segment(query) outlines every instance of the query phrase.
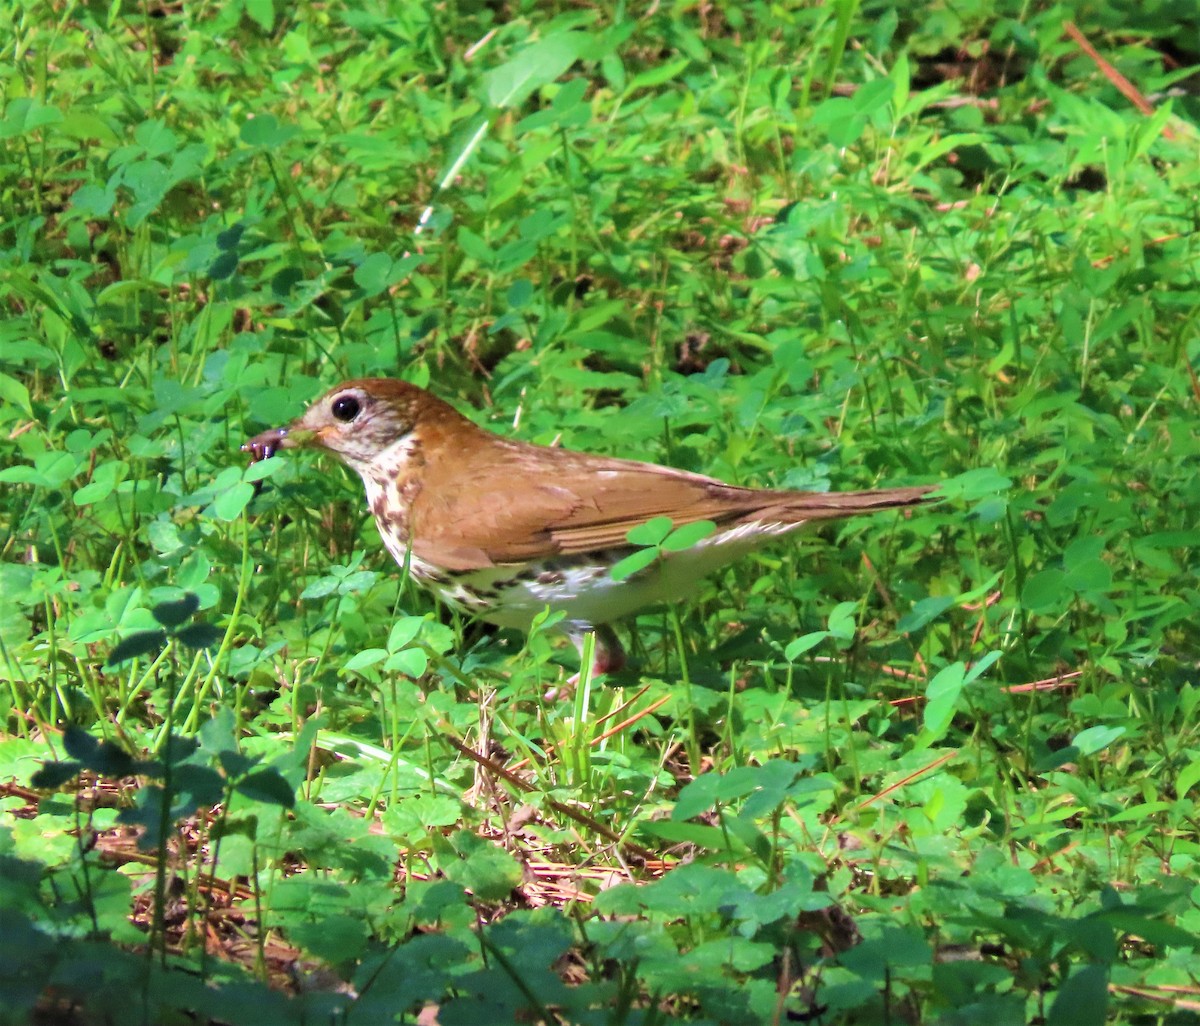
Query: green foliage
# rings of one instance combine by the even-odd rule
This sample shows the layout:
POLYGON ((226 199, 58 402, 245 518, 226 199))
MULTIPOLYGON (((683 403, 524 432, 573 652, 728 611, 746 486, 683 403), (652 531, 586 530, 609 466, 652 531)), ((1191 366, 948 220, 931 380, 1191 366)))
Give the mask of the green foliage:
MULTIPOLYGON (((99 1021, 411 1021, 430 1003, 440 1022, 1187 1022, 1178 997, 1194 984, 1200 719, 1195 561, 1199 488, 1196 15, 1191 3, 836 3, 617 7, 382 4, 12 4, 0 68, 0 780, 0 1022, 25 1022, 71 1000, 99 1021), (937 481, 937 505, 836 524, 821 541, 779 544, 698 585, 668 619, 650 609, 633 627, 638 675, 550 701, 573 667, 544 617, 528 640, 468 624, 432 603, 384 554, 353 478, 294 453, 247 466, 238 446, 341 378, 397 375, 438 392, 501 434, 700 470, 736 483, 820 490, 937 481), (1156 108, 1143 115, 1062 29, 1069 19, 1156 108)), ((656 519, 634 530, 618 578, 701 541, 711 526, 656 519)))
POLYGON ((688 549, 713 533, 717 527, 713 522, 705 520, 695 521, 675 528, 670 517, 655 517, 643 524, 634 527, 626 533, 626 539, 632 546, 639 546, 634 551, 617 562, 611 569, 611 577, 616 581, 626 580, 669 553, 678 552, 688 549))

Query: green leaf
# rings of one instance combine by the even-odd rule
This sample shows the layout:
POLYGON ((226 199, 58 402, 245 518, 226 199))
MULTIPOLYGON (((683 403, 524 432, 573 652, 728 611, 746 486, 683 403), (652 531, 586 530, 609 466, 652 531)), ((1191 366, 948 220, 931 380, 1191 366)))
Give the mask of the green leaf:
POLYGON ((159 603, 151 608, 151 614, 160 625, 166 628, 175 628, 186 622, 200 608, 200 598, 192 592, 188 592, 178 600, 159 603))
POLYGON ((83 762, 84 766, 101 776, 109 778, 120 778, 135 775, 153 764, 140 762, 113 741, 102 741, 92 756, 83 762))
POLYGON ((645 548, 636 551, 616 563, 611 569, 611 578, 615 581, 624 581, 654 563, 660 557, 657 548, 645 548))
POLYGON ((708 811, 718 801, 721 787, 721 774, 711 772, 702 774, 691 781, 682 788, 671 812, 671 819, 682 821, 708 811))
POLYGON ((496 108, 509 108, 520 104, 535 90, 555 80, 575 62, 592 41, 588 34, 576 31, 557 32, 524 47, 511 59, 485 76, 484 85, 489 105, 496 108))
POLYGON ((658 546, 671 534, 673 527, 673 522, 670 517, 660 516, 633 527, 626 534, 626 540, 631 544, 641 546, 658 546))
POLYGON ((253 772, 240 779, 235 786, 235 791, 253 800, 289 809, 295 806, 295 790, 278 770, 271 768, 253 772))
POLYGON ((323 598, 337 591, 340 583, 340 579, 329 575, 318 578, 309 584, 302 592, 300 596, 301 600, 309 600, 323 598))
POLYGON ((405 616, 396 621, 389 634, 387 646, 389 652, 404 648, 420 634, 423 627, 429 622, 427 616, 405 616))
POLYGON ((1134 908, 1121 908, 1098 913, 1096 917, 1115 929, 1129 934, 1133 934, 1145 942, 1163 947, 1170 946, 1195 951, 1200 948, 1200 940, 1195 933, 1175 925, 1150 916, 1134 908))
POLYGON ((109 479, 91 481, 77 490, 72 498, 75 505, 81 507, 97 503, 107 498, 114 491, 114 482, 109 479))
POLYGON ((971 666, 964 679, 964 684, 970 684, 984 674, 993 665, 1000 659, 1003 653, 999 649, 986 654, 971 666))
POLYGON ((165 646, 167 638, 166 632, 161 630, 136 631, 120 641, 112 650, 106 663, 106 668, 112 668, 132 659, 151 654, 157 654, 165 646))
POLYGON ((941 495, 947 499, 974 502, 1008 490, 1012 487, 1012 480, 993 467, 985 467, 966 471, 940 483, 939 488, 941 495))
POLYGON ((377 571, 365 570, 359 570, 348 574, 340 579, 337 588, 339 594, 352 594, 365 592, 373 586, 378 576, 377 571))
POLYGON ((408 648, 390 655, 384 665, 384 669, 391 672, 397 672, 412 678, 419 678, 425 673, 428 667, 428 657, 425 651, 419 648, 408 648))
POLYGON ((62 740, 64 750, 69 756, 87 766, 97 755, 101 744, 100 740, 81 728, 73 724, 69 724, 64 728, 62 740))
POLYGON ((0 122, 0 138, 12 138, 32 133, 39 128, 59 123, 63 120, 62 112, 56 107, 44 104, 35 99, 27 97, 20 97, 10 101, 0 122))
POLYGON ((220 253, 212 262, 207 269, 208 276, 215 281, 224 281, 232 277, 238 269, 239 257, 235 250, 220 253))
POLYGON ((246 13, 265 33, 271 33, 274 27, 275 19, 275 13, 272 0, 244 0, 246 13))
POLYGON ((691 970, 719 977, 730 970, 743 973, 752 972, 769 964, 776 958, 778 953, 774 945, 732 935, 699 944, 682 958, 691 970))
POLYGON ((1104 561, 1098 558, 1082 562, 1072 567, 1066 572, 1063 583, 1068 588, 1078 593, 1105 593, 1111 589, 1113 582, 1112 568, 1104 561))
POLYGON ((342 673, 358 672, 376 665, 388 655, 387 650, 380 648, 370 648, 361 651, 350 657, 342 666, 342 673))
POLYGON ((481 237, 465 226, 460 226, 456 234, 456 240, 460 249, 468 256, 486 267, 491 265, 495 255, 491 246, 481 237))
POLYGON ((923 599, 915 603, 911 610, 902 617, 898 623, 896 629, 898 633, 905 634, 918 630, 941 615, 945 611, 955 605, 956 599, 948 596, 936 596, 923 599))
POLYGON ((722 851, 731 850, 742 854, 747 848, 719 827, 699 823, 679 822, 674 819, 669 820, 647 821, 638 825, 638 836, 671 844, 685 844, 694 845, 714 851, 722 851))
POLYGON ((213 511, 218 518, 225 521, 237 520, 254 496, 254 486, 242 480, 217 496, 213 503, 213 511))
POLYGON ((1100 752, 1126 733, 1126 728, 1122 726, 1107 726, 1099 725, 1082 730, 1072 741, 1072 746, 1083 756, 1089 756, 1100 752))
POLYGON ((932 744, 941 739, 948 730, 957 709, 958 701, 963 691, 966 672, 963 662, 957 662, 943 668, 931 681, 926 690, 926 703, 923 713, 923 739, 926 744, 932 744))
POLYGON ((354 271, 354 283, 369 296, 374 296, 382 292, 392 283, 391 278, 393 262, 388 253, 376 252, 367 257, 354 271))
POLYGON ((1104 965, 1084 965, 1076 967, 1060 988, 1046 1017, 1046 1026, 1075 1026, 1104 1023, 1107 1017, 1108 997, 1108 971, 1104 965))
POLYGON ((219 250, 227 252, 236 252, 245 232, 245 224, 241 222, 235 222, 227 228, 219 232, 216 237, 216 244, 219 250))
POLYGON ((1057 569, 1048 569, 1036 573, 1027 580, 1021 594, 1021 603, 1030 612, 1044 612, 1054 609, 1064 608, 1069 601, 1072 593, 1067 584, 1065 572, 1057 569))
POLYGON ((506 900, 523 879, 523 869, 513 856, 503 849, 466 831, 459 831, 450 838, 448 843, 442 842, 435 836, 433 840, 438 854, 438 863, 447 878, 472 892, 477 900, 490 902, 506 900))
POLYGON ((30 786, 38 789, 55 790, 76 777, 84 767, 78 761, 55 761, 45 763, 30 776, 30 786))
POLYGON ((249 146, 265 149, 276 149, 284 145, 300 131, 295 126, 283 126, 273 114, 260 114, 243 122, 240 134, 241 140, 249 146))
POLYGON ((17 409, 27 417, 32 419, 34 415, 28 390, 24 384, 7 374, 0 372, 0 405, 17 409))
POLYGON ((654 66, 645 71, 640 73, 630 80, 624 91, 625 95, 629 96, 644 89, 652 89, 675 79, 685 71, 691 62, 687 57, 654 66))
POLYGON ((215 648, 219 645, 225 636, 225 632, 214 625, 206 623, 193 623, 176 632, 173 637, 186 647, 194 650, 215 648))
POLYGON ((843 602, 834 607, 830 614, 828 622, 828 635, 841 640, 848 641, 854 638, 857 628, 857 622, 858 602, 843 602))
POLYGON ((716 524, 706 520, 700 520, 683 526, 674 530, 661 541, 661 549, 666 552, 679 552, 690 548, 713 533, 716 529, 716 524))
POLYGON ((506 303, 512 310, 520 310, 528 306, 534 296, 534 287, 528 278, 518 278, 510 287, 506 296, 506 303))
POLYGON ((1178 797, 1185 797, 1200 780, 1200 758, 1193 758, 1180 772, 1176 780, 1175 792, 1178 797))
POLYGON ((826 638, 830 636, 828 631, 818 631, 807 634, 795 639, 787 645, 784 651, 784 656, 790 663, 806 652, 817 646, 826 638))

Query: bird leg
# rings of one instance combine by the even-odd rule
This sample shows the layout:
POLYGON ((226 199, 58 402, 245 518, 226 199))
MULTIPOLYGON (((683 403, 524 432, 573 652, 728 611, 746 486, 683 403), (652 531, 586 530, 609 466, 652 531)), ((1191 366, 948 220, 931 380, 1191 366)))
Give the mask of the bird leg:
MULTIPOLYGON (((616 673, 626 666, 626 655, 620 641, 612 627, 607 624, 595 625, 580 621, 564 621, 561 628, 568 636, 579 652, 582 660, 586 638, 589 633, 594 634, 595 638, 592 656, 591 672, 592 676, 616 673)), ((577 683, 580 675, 576 674, 571 683, 577 683)))

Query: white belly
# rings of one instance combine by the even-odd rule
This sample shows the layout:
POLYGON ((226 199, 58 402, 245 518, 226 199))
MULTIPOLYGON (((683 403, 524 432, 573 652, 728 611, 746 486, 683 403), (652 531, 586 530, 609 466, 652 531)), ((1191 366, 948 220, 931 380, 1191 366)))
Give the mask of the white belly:
MULTIPOLYGON (((562 556, 553 564, 534 563, 524 567, 498 566, 438 580, 435 572, 410 559, 410 572, 447 603, 500 626, 527 630, 535 617, 547 608, 565 613, 566 619, 595 625, 610 623, 649 605, 688 598, 701 578, 734 561, 778 535, 794 531, 802 524, 742 525, 681 552, 667 554, 626 580, 613 580, 610 561, 592 562, 578 556, 578 562, 564 563, 562 556)), ((620 550, 613 552, 613 561, 626 553, 620 550)))

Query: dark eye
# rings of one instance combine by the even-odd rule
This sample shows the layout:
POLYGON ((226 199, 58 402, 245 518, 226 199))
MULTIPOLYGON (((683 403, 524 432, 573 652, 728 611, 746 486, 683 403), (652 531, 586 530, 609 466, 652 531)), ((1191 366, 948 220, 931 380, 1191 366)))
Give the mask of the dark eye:
POLYGON ((358 415, 361 409, 359 401, 355 397, 348 395, 343 395, 334 400, 331 407, 332 414, 337 420, 345 422, 353 421, 358 415))

